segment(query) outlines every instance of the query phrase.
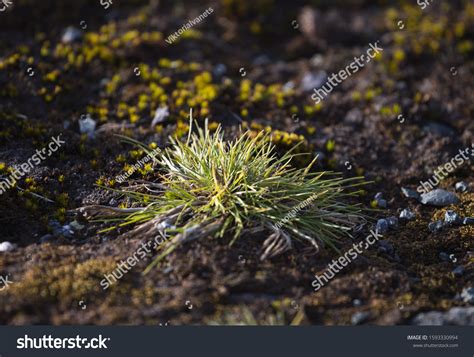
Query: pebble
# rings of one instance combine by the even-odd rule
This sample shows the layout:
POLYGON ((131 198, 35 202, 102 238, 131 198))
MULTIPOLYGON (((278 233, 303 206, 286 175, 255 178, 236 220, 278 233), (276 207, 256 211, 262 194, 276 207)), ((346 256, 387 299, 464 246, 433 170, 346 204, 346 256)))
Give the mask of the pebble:
POLYGON ((156 125, 160 123, 164 122, 169 115, 168 107, 166 106, 162 107, 160 107, 156 109, 151 125, 152 128, 156 125))
POLYGON ((55 240, 55 237, 51 234, 47 234, 43 236, 40 239, 40 243, 42 243, 42 244, 51 242, 55 240))
POLYGON ((77 221, 73 221, 69 224, 71 228, 75 231, 79 231, 83 229, 84 227, 84 225, 82 225, 78 222, 77 221))
POLYGON ((74 27, 67 27, 64 32, 62 36, 61 41, 64 43, 71 43, 80 40, 82 36, 82 32, 78 29, 74 27))
POLYGON ((461 293, 461 297, 463 301, 470 304, 474 304, 474 287, 466 287, 468 288, 464 288, 461 293))
POLYGON ((362 301, 359 299, 354 299, 353 302, 352 301, 354 307, 358 307, 362 305, 362 301))
POLYGON ((462 224, 463 220, 457 213, 451 210, 449 210, 445 212, 445 216, 444 220, 445 224, 452 225, 458 225, 462 224))
POLYGON ((363 114, 361 110, 357 108, 354 108, 347 113, 344 120, 350 123, 355 123, 355 124, 364 122, 363 121, 363 114))
POLYGON ((452 325, 474 325, 474 307, 454 307, 449 310, 445 315, 445 320, 447 324, 452 325))
POLYGON ((7 241, 0 243, 0 252, 8 252, 14 250, 15 246, 11 243, 7 241))
POLYGON ((301 83, 301 87, 303 91, 313 91, 313 89, 316 89, 320 87, 324 84, 327 79, 326 73, 322 71, 321 72, 315 73, 306 73, 303 77, 301 83))
POLYGON ((433 311, 425 313, 421 313, 416 316, 412 321, 412 325, 428 325, 432 326, 449 325, 474 325, 474 307, 455 307, 445 312, 433 311))
POLYGON ((415 218, 415 214, 409 209, 403 209, 401 212, 399 217, 400 219, 411 220, 415 218))
POLYGON ((358 325, 363 323, 369 319, 370 315, 370 313, 368 312, 357 312, 352 315, 351 320, 352 325, 358 325))
POLYGON ((167 274, 173 271, 174 269, 173 267, 169 266, 170 267, 166 267, 163 271, 164 274, 167 274))
POLYGON ((378 192, 374 197, 375 200, 383 199, 383 194, 382 192, 378 192))
POLYGON ((417 191, 407 188, 402 187, 401 189, 404 196, 408 198, 412 198, 418 200, 420 199, 420 195, 417 191))
POLYGON ((252 64, 254 66, 263 66, 268 64, 272 62, 272 61, 268 55, 262 54, 253 59, 252 64))
POLYGON ((440 260, 443 261, 450 261, 449 254, 448 254, 444 252, 440 252, 439 255, 440 260))
POLYGON ((474 225, 474 218, 470 217, 466 217, 465 219, 464 217, 463 224, 464 225, 474 225))
POLYGON ((216 65, 213 70, 213 75, 218 78, 223 76, 227 71, 227 68, 225 64, 220 63, 216 65))
POLYGON ((69 225, 65 225, 61 227, 62 231, 62 235, 63 235, 67 238, 69 238, 73 236, 74 234, 74 232, 71 226, 69 225))
POLYGON ((435 326, 439 326, 443 325, 444 320, 443 315, 443 313, 435 311, 430 312, 418 314, 412 321, 412 325, 422 325, 435 326))
POLYGON ((465 270, 463 266, 459 266, 455 268, 452 272, 454 275, 459 277, 463 275, 464 275, 465 270))
POLYGON ((468 189, 468 184, 466 182, 462 181, 455 183, 455 190, 458 192, 466 192, 468 189))
POLYGON ((283 92, 285 92, 292 91, 295 87, 295 83, 293 81, 289 81, 284 84, 282 90, 283 88, 283 92))
POLYGON ((456 133, 453 129, 446 125, 433 122, 426 124, 423 128, 424 131, 427 131, 434 134, 443 137, 447 137, 454 136, 457 134, 456 133))
POLYGON ((322 67, 324 63, 324 57, 320 54, 315 54, 310 60, 310 64, 314 67, 322 67))
POLYGON ((374 197, 375 202, 376 200, 377 207, 384 208, 388 207, 387 206, 387 201, 383 198, 383 194, 382 192, 378 192, 374 197))
POLYGON ((398 218, 394 216, 391 216, 386 219, 388 223, 390 229, 394 230, 398 229, 398 218))
POLYGON ((383 235, 384 234, 388 231, 389 227, 389 224, 387 220, 385 219, 380 219, 377 221, 376 228, 376 232, 377 232, 383 235))
POLYGON ((426 193, 422 194, 420 201, 422 204, 436 206, 441 207, 453 204, 458 204, 460 201, 458 197, 453 193, 447 191, 443 189, 436 189, 426 193))
POLYGON ((58 221, 54 220, 53 220, 49 222, 49 225, 52 229, 52 233, 54 237, 61 237, 70 238, 74 235, 74 231, 70 225, 66 225, 62 226, 58 221))
POLYGON ((428 225, 428 229, 432 232, 435 233, 441 231, 441 230, 443 227, 443 222, 441 220, 437 220, 439 221, 429 223, 428 225))

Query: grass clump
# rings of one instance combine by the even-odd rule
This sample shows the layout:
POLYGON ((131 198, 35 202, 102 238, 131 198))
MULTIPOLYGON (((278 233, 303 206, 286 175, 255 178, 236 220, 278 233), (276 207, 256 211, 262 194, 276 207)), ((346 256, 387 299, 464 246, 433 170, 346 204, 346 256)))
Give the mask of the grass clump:
MULTIPOLYGON (((363 184, 359 178, 343 179, 340 174, 329 172, 311 172, 315 159, 304 169, 292 168, 292 161, 298 154, 293 153, 295 147, 278 158, 270 133, 261 132, 255 136, 246 131, 233 141, 225 141, 220 126, 212 134, 206 125, 193 132, 192 121, 186 141, 171 137, 171 144, 159 157, 155 157, 155 169, 161 179, 159 183, 145 183, 146 194, 130 187, 120 191, 135 200, 141 207, 123 209, 98 206, 83 207, 82 211, 115 222, 114 228, 132 224, 136 227, 124 235, 130 237, 135 236, 150 239, 165 232, 169 239, 158 248, 161 252, 147 270, 183 243, 206 237, 232 237, 231 244, 244 234, 268 236, 263 244, 262 259, 275 256, 291 248, 294 240, 306 241, 317 249, 322 245, 332 246, 343 233, 347 234, 364 219, 358 204, 352 205, 344 202, 347 197, 357 195, 356 187, 363 184)), ((150 150, 142 144, 141 149, 150 150)))

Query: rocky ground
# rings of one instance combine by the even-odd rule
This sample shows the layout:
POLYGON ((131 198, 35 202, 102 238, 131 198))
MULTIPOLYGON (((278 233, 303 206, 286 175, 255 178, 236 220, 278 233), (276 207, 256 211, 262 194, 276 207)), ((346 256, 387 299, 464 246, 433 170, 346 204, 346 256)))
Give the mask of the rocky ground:
MULTIPOLYGON (((302 324, 335 325, 362 324, 474 324, 473 254, 474 218, 473 132, 474 6, 470 1, 435 2, 423 9, 414 2, 350 1, 345 2, 256 0, 248 3, 231 0, 210 1, 132 1, 104 6, 97 0, 68 2, 16 0, 0 14, 0 175, 4 179, 59 134, 65 143, 0 196, 0 298, 0 324, 302 324), (80 220, 75 209, 95 203, 126 208, 129 202, 118 193, 98 187, 124 188, 142 180, 158 180, 151 165, 144 165, 122 184, 115 179, 144 157, 144 152, 125 143, 114 134, 126 135, 157 149, 167 147, 169 135, 180 137, 187 133, 190 107, 199 122, 208 117, 212 131, 221 122, 229 138, 237 136, 238 127, 272 132, 275 144, 282 152, 302 140, 301 151, 319 154, 319 169, 342 171, 346 177, 364 175, 369 182, 361 201, 384 238, 336 275, 328 284, 315 293, 311 283, 338 254, 329 250, 317 254, 302 246, 268 261, 259 261, 260 240, 242 238, 230 248, 226 239, 193 242, 175 251, 147 275, 141 275, 153 256, 143 260, 107 291, 98 282, 140 246, 140 239, 117 239, 117 233, 99 233, 107 225, 80 220), (317 106, 311 98, 313 88, 321 86, 333 72, 338 72, 378 40, 384 50, 357 73, 343 81, 317 106), (446 169, 433 193, 419 197, 415 191, 422 181, 434 180, 434 170, 453 161, 454 169, 446 169), (208 10, 207 17, 169 43, 169 35, 208 10), (467 158, 452 161, 463 149, 467 158)), ((339 243, 342 252, 351 247, 350 239, 339 243)), ((370 226, 353 239, 362 240, 370 226)))

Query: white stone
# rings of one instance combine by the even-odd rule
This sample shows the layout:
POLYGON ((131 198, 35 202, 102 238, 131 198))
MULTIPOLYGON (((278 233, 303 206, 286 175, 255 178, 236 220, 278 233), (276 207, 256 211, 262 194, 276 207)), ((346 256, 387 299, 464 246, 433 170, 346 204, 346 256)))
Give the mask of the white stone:
POLYGON ((0 252, 8 252, 14 250, 15 246, 9 242, 5 241, 5 242, 0 243, 0 252))

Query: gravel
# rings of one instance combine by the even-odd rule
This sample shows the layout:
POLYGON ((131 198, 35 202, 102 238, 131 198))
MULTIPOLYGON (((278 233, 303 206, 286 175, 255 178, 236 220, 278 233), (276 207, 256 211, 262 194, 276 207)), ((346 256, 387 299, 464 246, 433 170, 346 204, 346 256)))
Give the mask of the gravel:
POLYGON ((384 234, 389 231, 389 222, 385 219, 380 219, 377 221, 376 228, 376 232, 377 232, 383 235, 384 234))
POLYGON ((441 230, 443 227, 443 222, 441 220, 437 220, 439 221, 429 223, 428 228, 431 232, 435 233, 441 231, 441 230))
POLYGON ((393 246, 387 241, 385 240, 379 240, 379 244, 378 249, 380 252, 386 253, 389 255, 393 254, 394 250, 393 246))
POLYGON ((303 91, 312 91, 313 89, 321 87, 327 79, 327 76, 325 72, 321 71, 320 72, 314 73, 308 72, 310 73, 306 73, 302 79, 301 83, 301 87, 303 91))
POLYGON ((448 254, 444 252, 440 252, 439 255, 440 260, 445 262, 450 261, 449 254, 448 254))
POLYGON ((452 137, 456 136, 456 134, 455 130, 446 125, 433 122, 430 122, 423 127, 423 130, 439 136, 442 137, 452 137))
POLYGON ((390 229, 394 230, 398 229, 398 218, 394 216, 391 216, 386 219, 388 223, 390 229))
POLYGON ((459 277, 463 275, 464 275, 465 270, 463 266, 457 266, 452 272, 454 275, 459 277))
POLYGON ((216 65, 213 70, 213 74, 214 76, 219 78, 223 76, 227 71, 227 66, 224 64, 220 63, 216 65))
POLYGON ((95 137, 95 133, 96 127, 97 124, 95 120, 91 118, 89 114, 88 113, 85 117, 83 116, 79 121, 79 129, 81 134, 85 134, 87 135, 89 139, 91 139, 95 137))
POLYGON ((80 40, 82 37, 82 32, 78 29, 74 27, 71 26, 66 28, 62 36, 61 41, 68 44, 80 40))
POLYGON ((361 324, 365 322, 369 319, 370 315, 370 313, 368 312, 357 312, 352 315, 351 320, 352 325, 357 325, 361 324))
POLYGON ((55 237, 51 234, 47 234, 45 235, 40 238, 40 242, 41 244, 48 243, 49 243, 55 240, 55 237))
POLYGON ((465 219, 464 217, 463 224, 464 225, 474 225, 474 218, 470 217, 466 217, 465 219))
POLYGON ((422 194, 421 197, 420 202, 425 205, 430 205, 434 206, 441 207, 453 204, 458 204, 460 201, 458 197, 453 193, 450 192, 443 189, 435 189, 435 190, 422 194))
POLYGON ((168 107, 166 106, 161 106, 163 107, 158 107, 155 111, 154 117, 151 123, 151 127, 153 128, 158 124, 164 122, 169 115, 168 107))
POLYGON ((461 293, 461 297, 464 302, 470 304, 474 304, 474 287, 466 287, 468 288, 464 288, 461 293))
POLYGON ((433 311, 425 313, 418 314, 412 321, 412 325, 433 325, 437 326, 444 325, 474 325, 474 307, 455 307, 444 313, 443 312, 433 311))
POLYGON ((404 196, 408 198, 412 198, 418 200, 420 200, 420 195, 417 191, 407 188, 402 187, 401 189, 404 196))
POLYGON ((418 314, 412 321, 413 326, 414 325, 421 325, 438 326, 443 325, 444 321, 444 317, 443 313, 434 311, 431 312, 418 314))
POLYGON ((403 209, 400 214, 399 217, 400 219, 404 219, 409 221, 414 219, 415 218, 415 214, 409 209, 403 209))
POLYGON ((0 252, 7 252, 11 251, 15 249, 15 245, 7 241, 0 243, 0 252))
POLYGON ((448 225, 459 225, 463 223, 463 219, 455 212, 451 210, 447 210, 445 214, 444 223, 448 225))
POLYGON ((59 237, 72 238, 74 234, 74 232, 71 226, 67 224, 67 225, 62 226, 59 222, 55 220, 50 220, 49 225, 52 229, 52 233, 54 237, 59 237))
POLYGON ((455 183, 455 190, 458 192, 466 192, 468 189, 468 184, 466 182, 462 181, 455 183))

